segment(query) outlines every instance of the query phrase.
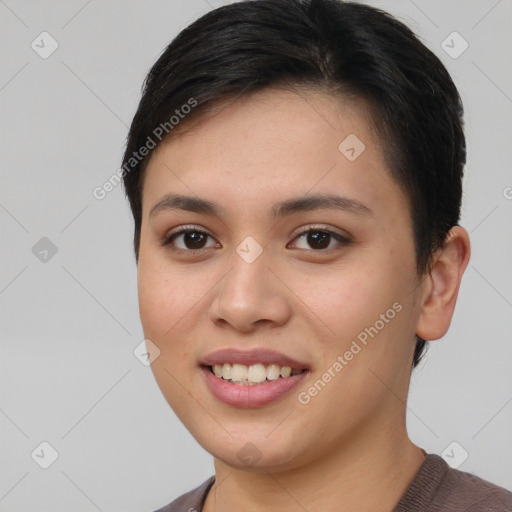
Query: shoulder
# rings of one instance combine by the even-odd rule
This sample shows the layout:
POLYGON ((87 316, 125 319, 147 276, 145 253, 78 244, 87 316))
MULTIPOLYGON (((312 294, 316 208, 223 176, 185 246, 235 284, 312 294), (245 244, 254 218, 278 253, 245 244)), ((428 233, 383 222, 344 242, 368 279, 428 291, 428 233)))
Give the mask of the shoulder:
POLYGON ((439 455, 428 454, 424 464, 431 474, 437 474, 439 478, 435 491, 431 497, 432 499, 428 510, 441 512, 446 510, 452 512, 512 512, 512 492, 467 472, 451 468, 439 455))
POLYGON ((470 473, 450 468, 447 464, 448 468, 439 490, 439 500, 458 504, 460 510, 467 512, 512 512, 512 492, 470 473))
POLYGON ((213 484, 215 478, 212 476, 196 488, 182 495, 169 504, 155 511, 156 512, 201 512, 208 492, 213 484))

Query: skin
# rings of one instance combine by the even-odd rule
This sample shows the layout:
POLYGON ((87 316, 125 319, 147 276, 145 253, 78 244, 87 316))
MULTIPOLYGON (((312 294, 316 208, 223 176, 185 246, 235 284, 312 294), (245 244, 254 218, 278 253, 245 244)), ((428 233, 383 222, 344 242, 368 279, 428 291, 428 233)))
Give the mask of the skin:
POLYGON ((177 133, 154 151, 144 179, 142 228, 138 268, 139 307, 144 333, 161 351, 151 367, 164 397, 193 436, 215 459, 216 484, 207 496, 204 511, 306 510, 310 511, 393 510, 423 461, 424 453, 408 438, 405 423, 405 409, 416 334, 430 341, 442 337, 450 325, 461 278, 470 257, 469 234, 461 227, 453 227, 444 247, 435 254, 433 268, 423 276, 417 276, 410 211, 403 191, 386 170, 382 146, 372 128, 366 105, 313 90, 289 91, 268 89, 240 98, 181 134, 177 133), (255 409, 240 409, 221 403, 208 391, 198 364, 207 353, 228 347, 271 348, 308 364, 309 374, 303 384, 275 403, 255 409), (268 212, 276 202, 313 193, 334 193, 360 201, 373 212, 369 215, 339 210, 300 211, 281 219, 269 219, 268 212), (298 393, 308 390, 366 328, 372 326, 396 302, 403 307, 306 406, 298 401, 298 393), (162 210, 150 217, 150 210, 168 193, 185 194, 215 202, 224 210, 219 216, 176 210, 162 210), (331 236, 328 249, 322 249, 296 231, 311 224, 347 237, 353 242, 346 246, 331 236), (181 227, 190 225, 210 235, 199 252, 180 235, 167 247, 161 242, 181 227), (355 161, 349 161, 337 147, 351 133, 365 143, 365 150, 355 161), (248 264, 235 250, 248 235, 254 238, 264 250, 256 260, 248 264), (261 459, 249 468, 236 454, 248 443, 254 444, 261 459))

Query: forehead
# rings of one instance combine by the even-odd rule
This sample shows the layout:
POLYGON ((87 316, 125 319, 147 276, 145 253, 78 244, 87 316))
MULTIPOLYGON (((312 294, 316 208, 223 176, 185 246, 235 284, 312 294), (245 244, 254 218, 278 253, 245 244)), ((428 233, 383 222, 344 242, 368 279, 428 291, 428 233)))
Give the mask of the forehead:
POLYGON ((251 208, 309 192, 322 193, 338 192, 344 196, 354 197, 384 208, 389 201, 405 205, 402 191, 391 177, 385 165, 382 145, 375 133, 369 110, 363 101, 346 98, 312 90, 285 90, 267 89, 240 98, 225 105, 213 115, 203 117, 189 129, 184 121, 185 131, 175 133, 154 151, 146 171, 143 201, 144 215, 148 216, 148 210, 166 190, 207 197, 251 208))

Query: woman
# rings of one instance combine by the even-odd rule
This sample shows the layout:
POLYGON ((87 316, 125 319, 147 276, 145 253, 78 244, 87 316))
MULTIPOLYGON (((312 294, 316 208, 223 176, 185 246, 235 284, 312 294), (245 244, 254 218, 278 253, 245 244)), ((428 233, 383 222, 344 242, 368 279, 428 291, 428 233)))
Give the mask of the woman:
POLYGON ((468 233, 459 224, 465 148, 460 97, 446 69, 407 27, 382 11, 364 5, 327 0, 258 0, 236 3, 212 11, 187 27, 174 39, 149 72, 140 105, 132 123, 122 167, 125 188, 134 216, 140 314, 153 371, 164 397, 196 440, 215 458, 215 476, 159 511, 272 510, 402 511, 511 510, 512 492, 450 467, 441 457, 424 451, 409 439, 404 418, 411 371, 421 359, 427 341, 442 338, 450 325, 462 276, 471 254, 468 233))

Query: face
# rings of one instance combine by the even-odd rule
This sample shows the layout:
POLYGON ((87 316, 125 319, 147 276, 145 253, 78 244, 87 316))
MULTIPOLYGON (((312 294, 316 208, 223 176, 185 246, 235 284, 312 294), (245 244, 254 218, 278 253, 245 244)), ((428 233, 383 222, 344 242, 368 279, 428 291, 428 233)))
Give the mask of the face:
POLYGON ((293 469, 352 446, 378 440, 405 426, 404 408, 414 348, 419 296, 411 219, 405 196, 385 167, 383 149, 373 132, 365 105, 311 90, 298 93, 268 89, 235 101, 182 135, 174 136, 154 152, 144 179, 142 224, 138 270, 140 316, 145 336, 161 352, 151 365, 159 387, 173 410, 198 442, 217 458, 234 467, 267 470, 293 469))

